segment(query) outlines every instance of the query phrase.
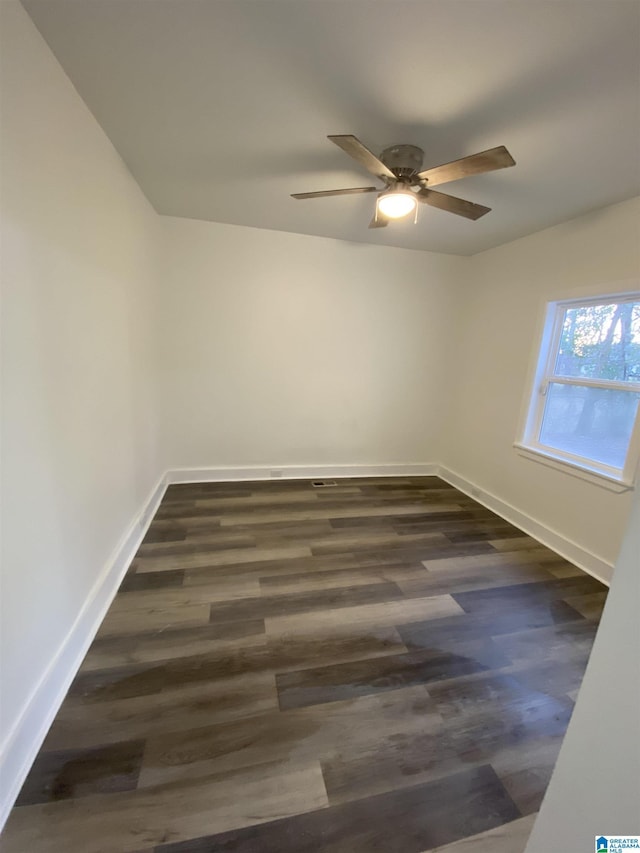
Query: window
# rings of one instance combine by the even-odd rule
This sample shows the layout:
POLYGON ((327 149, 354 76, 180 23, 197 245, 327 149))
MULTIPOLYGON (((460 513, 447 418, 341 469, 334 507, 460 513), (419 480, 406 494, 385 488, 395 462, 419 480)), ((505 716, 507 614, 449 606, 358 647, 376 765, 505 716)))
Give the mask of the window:
POLYGON ((640 292, 594 299, 554 302, 549 305, 536 377, 523 438, 517 447, 629 486, 632 482, 637 462, 640 426, 638 413, 640 398, 640 292))

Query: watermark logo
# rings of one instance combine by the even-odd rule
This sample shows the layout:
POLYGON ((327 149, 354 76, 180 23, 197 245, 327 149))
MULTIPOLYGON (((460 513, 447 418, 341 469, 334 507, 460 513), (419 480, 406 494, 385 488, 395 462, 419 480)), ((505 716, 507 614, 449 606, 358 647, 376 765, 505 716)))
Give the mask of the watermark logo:
POLYGON ((640 851, 640 836, 595 836, 595 853, 628 853, 628 851, 640 851))

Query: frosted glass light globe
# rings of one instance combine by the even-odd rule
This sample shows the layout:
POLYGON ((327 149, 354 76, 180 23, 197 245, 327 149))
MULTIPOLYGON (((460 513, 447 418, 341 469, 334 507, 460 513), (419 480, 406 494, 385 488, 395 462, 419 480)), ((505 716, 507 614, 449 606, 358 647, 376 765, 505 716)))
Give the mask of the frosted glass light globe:
POLYGON ((409 191, 390 191, 380 196, 378 200, 378 210, 386 217, 394 219, 400 218, 405 216, 414 210, 416 206, 416 199, 414 194, 409 191))

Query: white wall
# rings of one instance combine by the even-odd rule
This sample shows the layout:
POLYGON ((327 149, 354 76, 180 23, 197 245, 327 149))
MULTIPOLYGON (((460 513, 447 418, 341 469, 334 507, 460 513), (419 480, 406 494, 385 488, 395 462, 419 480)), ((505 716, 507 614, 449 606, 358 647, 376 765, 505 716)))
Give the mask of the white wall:
POLYGON ((546 301, 560 298, 637 287, 640 276, 640 199, 635 198, 472 257, 472 269, 460 293, 457 359, 443 462, 448 468, 528 517, 595 556, 605 574, 610 574, 607 564, 614 564, 630 507, 631 493, 618 494, 519 456, 512 445, 516 439, 533 372, 546 301))
POLYGON ((615 571, 615 580, 610 591, 572 718, 552 777, 526 849, 526 853, 593 850, 594 837, 602 835, 640 835, 640 644, 640 622, 637 617, 640 597, 640 494, 636 493, 629 523, 615 571))
POLYGON ((0 813, 15 790, 25 760, 32 756, 43 724, 66 677, 72 675, 81 646, 100 611, 100 581, 108 582, 115 548, 147 498, 159 473, 152 331, 153 325, 157 217, 18 2, 2 0, 2 141, 2 479, 2 746, 0 770, 3 787, 0 813))
POLYGON ((162 411, 165 457, 170 467, 261 466, 437 462, 440 454, 442 398, 446 395, 453 302, 460 271, 468 265, 467 259, 212 223, 169 218, 163 220, 164 271, 162 352, 160 358, 165 404, 162 411))

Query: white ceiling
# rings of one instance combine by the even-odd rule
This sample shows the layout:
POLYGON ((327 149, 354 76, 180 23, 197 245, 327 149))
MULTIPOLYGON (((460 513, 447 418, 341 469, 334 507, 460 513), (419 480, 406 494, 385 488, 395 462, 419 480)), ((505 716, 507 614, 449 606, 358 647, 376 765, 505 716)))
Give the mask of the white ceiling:
POLYGON ((468 255, 640 193, 640 3, 633 0, 336 0, 22 0, 25 7, 158 213, 379 244, 468 255), (368 230, 375 195, 296 201, 289 193, 376 183, 325 136, 352 132, 376 153, 392 143, 413 143, 425 149, 425 168, 499 145, 506 145, 518 163, 515 168, 470 178, 437 188, 494 208, 476 223, 434 208, 421 207, 418 224, 400 222, 378 230, 368 230))

